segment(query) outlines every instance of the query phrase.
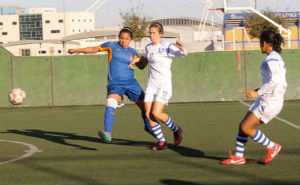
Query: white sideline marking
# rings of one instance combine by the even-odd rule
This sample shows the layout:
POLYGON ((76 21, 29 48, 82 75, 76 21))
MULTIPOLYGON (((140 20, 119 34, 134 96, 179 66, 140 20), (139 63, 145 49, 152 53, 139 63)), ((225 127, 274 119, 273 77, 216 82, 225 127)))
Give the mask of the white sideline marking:
POLYGON ((13 162, 29 157, 33 155, 37 152, 41 152, 44 150, 40 150, 35 146, 34 145, 22 142, 7 140, 1 140, 0 138, 0 142, 8 142, 24 145, 28 147, 30 149, 28 150, 24 150, 25 154, 22 155, 22 156, 12 159, 6 161, 0 162, 0 166, 1 165, 13 162))
MULTIPOLYGON (((300 129, 300 127, 297 125, 284 119, 277 116, 274 118, 286 124, 295 128, 300 129)), ((239 101, 240 103, 246 106, 250 107, 250 105, 242 101, 239 101)))

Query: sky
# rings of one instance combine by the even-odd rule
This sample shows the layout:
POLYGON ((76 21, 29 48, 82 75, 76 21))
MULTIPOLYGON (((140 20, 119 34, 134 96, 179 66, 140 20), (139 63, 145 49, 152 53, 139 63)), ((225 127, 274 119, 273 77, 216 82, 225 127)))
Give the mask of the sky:
MULTIPOLYGON (((97 28, 122 24, 122 19, 119 13, 124 13, 129 12, 133 7, 140 15, 152 18, 173 17, 182 17, 201 18, 205 0, 108 0, 101 7, 94 12, 95 18, 95 27, 97 28)), ((25 12, 30 8, 39 8, 43 7, 52 8, 56 8, 58 12, 64 11, 84 11, 96 1, 94 0, 0 0, 0 6, 11 6, 13 5, 25 8, 25 12)), ((258 10, 264 10, 268 8, 275 11, 286 11, 291 12, 296 11, 300 12, 300 0, 251 0, 257 2, 256 6, 258 10)), ((249 6, 249 0, 228 0, 229 6, 249 6)), ((216 8, 222 7, 223 0, 212 0, 216 8)), ((216 15, 213 11, 210 11, 208 20, 212 20, 211 16, 215 16, 215 21, 219 21, 216 15)))

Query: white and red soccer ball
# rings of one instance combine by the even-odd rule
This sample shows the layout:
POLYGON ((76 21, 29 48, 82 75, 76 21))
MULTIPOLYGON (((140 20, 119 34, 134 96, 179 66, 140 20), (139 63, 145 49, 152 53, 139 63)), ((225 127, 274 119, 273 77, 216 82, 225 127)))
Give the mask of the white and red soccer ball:
POLYGON ((13 88, 15 89, 11 89, 9 92, 9 96, 8 94, 9 100, 9 102, 13 104, 14 105, 19 105, 23 103, 26 97, 26 94, 24 90, 20 88, 13 88))

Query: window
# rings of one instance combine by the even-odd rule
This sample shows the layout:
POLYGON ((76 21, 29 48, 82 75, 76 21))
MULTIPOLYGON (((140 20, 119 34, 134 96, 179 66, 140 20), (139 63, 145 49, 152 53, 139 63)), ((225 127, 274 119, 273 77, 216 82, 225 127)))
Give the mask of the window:
POLYGON ((30 49, 21 49, 21 55, 24 56, 30 56, 30 49))
POLYGON ((40 49, 39 54, 46 54, 46 50, 41 50, 40 49))
POLYGON ((46 20, 45 23, 50 23, 50 20, 46 20))
POLYGON ((78 19, 78 22, 80 22, 80 19, 78 19))
POLYGON ((12 22, 12 25, 17 25, 17 22, 12 22))
POLYGON ((58 50, 58 53, 61 53, 61 50, 58 50))
POLYGON ((8 35, 8 33, 6 32, 2 32, 2 35, 8 35))
POLYGON ((51 33, 60 33, 60 30, 51 30, 51 33))
POLYGON ((74 19, 72 19, 72 22, 74 22, 74 19))
POLYGON ((63 23, 63 20, 61 19, 57 22, 62 23, 63 23))
POLYGON ((3 22, 0 22, 0 26, 4 25, 3 24, 3 22))

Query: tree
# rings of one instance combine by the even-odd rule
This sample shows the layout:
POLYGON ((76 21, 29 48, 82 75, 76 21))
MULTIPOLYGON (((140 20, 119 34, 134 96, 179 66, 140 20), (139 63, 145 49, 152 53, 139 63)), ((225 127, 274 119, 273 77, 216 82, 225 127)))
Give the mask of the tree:
POLYGON ((133 40, 137 42, 140 42, 145 35, 145 32, 148 26, 150 18, 146 16, 143 16, 137 11, 141 9, 139 5, 135 6, 137 7, 132 7, 129 12, 124 13, 120 13, 121 17, 123 20, 123 26, 129 26, 133 31, 134 36, 133 40))
MULTIPOLYGON (((260 35, 262 31, 268 30, 272 30, 276 32, 279 32, 278 28, 274 25, 260 16, 256 14, 250 14, 248 18, 245 20, 244 25, 251 38, 259 38, 260 35)), ((269 8, 266 8, 268 9, 262 11, 263 14, 277 23, 281 25, 282 25, 284 21, 282 17, 276 16, 274 12, 271 12, 269 8)))

